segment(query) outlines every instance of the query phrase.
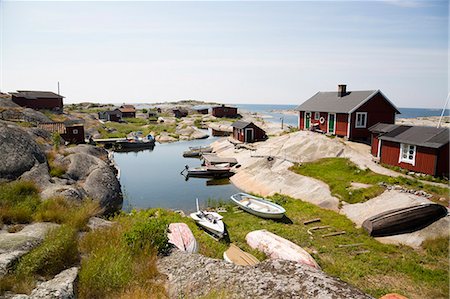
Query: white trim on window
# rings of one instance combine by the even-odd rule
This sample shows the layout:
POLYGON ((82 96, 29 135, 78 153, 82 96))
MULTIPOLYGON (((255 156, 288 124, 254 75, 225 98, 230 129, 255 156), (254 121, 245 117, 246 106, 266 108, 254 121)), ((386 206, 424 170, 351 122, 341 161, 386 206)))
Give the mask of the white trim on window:
POLYGON ((314 120, 319 120, 320 118, 320 112, 314 112, 314 120))
POLYGON ((399 162, 399 163, 402 162, 406 163, 411 164, 414 166, 415 166, 415 162, 416 154, 417 147, 415 145, 405 144, 401 143, 400 145, 399 162))
POLYGON ((356 115, 355 128, 366 128, 367 124, 367 112, 356 112, 356 115))

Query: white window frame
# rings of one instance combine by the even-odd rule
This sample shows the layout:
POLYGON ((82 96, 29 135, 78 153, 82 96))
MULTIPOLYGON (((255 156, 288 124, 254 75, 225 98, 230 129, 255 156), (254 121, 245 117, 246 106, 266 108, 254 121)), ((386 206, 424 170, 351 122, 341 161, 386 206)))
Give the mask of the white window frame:
POLYGON ((417 150, 417 147, 414 145, 401 143, 400 146, 399 159, 399 163, 403 162, 404 163, 410 164, 414 166, 415 166, 415 162, 417 150), (409 158, 409 152, 411 146, 413 150, 412 159, 409 158), (405 147, 407 151, 407 158, 403 157, 403 154, 405 147))
POLYGON ((320 118, 320 112, 314 112, 314 120, 319 120, 320 118))
POLYGON ((366 128, 367 124, 367 112, 356 112, 355 128, 366 128), (360 119, 364 121, 361 123, 358 122, 358 117, 360 116, 364 116, 364 117, 360 119))

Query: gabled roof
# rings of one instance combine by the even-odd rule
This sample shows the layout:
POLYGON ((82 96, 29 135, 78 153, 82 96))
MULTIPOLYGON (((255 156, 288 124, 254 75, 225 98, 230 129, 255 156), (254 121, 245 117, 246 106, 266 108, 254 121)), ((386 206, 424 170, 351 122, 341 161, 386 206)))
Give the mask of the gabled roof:
POLYGON ((235 121, 232 125, 233 129, 234 128, 242 129, 245 128, 251 124, 251 122, 242 121, 238 120, 239 121, 235 121))
POLYGON ((132 105, 122 105, 119 109, 120 111, 125 113, 136 112, 136 110, 134 106, 132 105))
POLYGON ((16 97, 21 97, 25 98, 29 100, 33 100, 41 98, 54 99, 60 99, 64 98, 64 97, 53 92, 49 91, 27 91, 19 90, 16 92, 11 92, 10 94, 16 97))
POLYGON ((374 96, 379 93, 393 106, 397 113, 401 113, 398 110, 380 90, 365 90, 361 91, 350 91, 346 93, 343 97, 339 97, 337 92, 319 92, 303 103, 295 108, 295 110, 304 111, 331 112, 334 113, 352 113, 358 108, 374 96))
POLYGON ((402 143, 432 148, 439 148, 449 143, 449 134, 450 132, 448 128, 441 128, 422 126, 412 126, 400 125, 395 127, 394 127, 389 131, 380 136, 379 135, 379 139, 398 143, 402 143))
POLYGON ((197 111, 202 110, 210 109, 212 107, 209 105, 196 105, 198 106, 193 106, 192 109, 197 111))
POLYGON ((237 107, 227 105, 223 104, 219 105, 217 105, 212 107, 212 109, 219 108, 233 108, 237 109, 237 107))

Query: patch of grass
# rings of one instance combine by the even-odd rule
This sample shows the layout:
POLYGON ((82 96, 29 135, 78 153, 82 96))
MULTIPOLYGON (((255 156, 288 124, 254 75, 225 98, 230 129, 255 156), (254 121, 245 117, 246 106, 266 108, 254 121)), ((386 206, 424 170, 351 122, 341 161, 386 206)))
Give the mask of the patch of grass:
POLYGON ((0 278, 0 295, 3 295, 6 291, 12 292, 15 294, 30 294, 32 290, 36 287, 36 282, 34 277, 29 276, 23 277, 19 277, 13 274, 8 274, 0 278))
MULTIPOLYGON (((55 162, 55 160, 57 153, 56 151, 50 151, 46 153, 49 169, 49 174, 53 177, 62 177, 67 171, 67 166, 55 162)), ((56 146, 55 150, 59 149, 56 146)), ((52 137, 53 139, 53 134, 52 137)))
MULTIPOLYGON (((411 176, 419 180, 434 182, 445 184, 449 184, 449 182, 448 178, 440 177, 435 177, 430 175, 415 173, 410 175, 411 176)), ((383 167, 390 169, 394 171, 399 172, 403 174, 407 174, 411 172, 412 171, 396 166, 394 166, 386 164, 382 164, 383 167)))
POLYGON ((400 185, 412 189, 423 190, 431 194, 435 195, 436 199, 440 197, 444 197, 448 199, 450 189, 424 184, 418 181, 409 179, 402 177, 393 177, 377 174, 368 169, 364 170, 360 169, 352 162, 345 158, 326 158, 313 162, 293 165, 290 169, 296 173, 307 176, 313 177, 323 181, 328 184, 333 195, 349 203, 363 202, 380 194, 385 190, 377 184, 384 182, 393 185, 400 185), (356 182, 374 185, 368 188, 354 189, 350 188, 352 182, 356 182))
POLYGON ((158 244, 153 243, 154 238, 160 239, 161 232, 160 225, 166 227, 161 222, 149 220, 157 216, 151 213, 137 213, 132 216, 126 215, 120 215, 115 218, 116 224, 112 227, 87 233, 80 243, 80 250, 85 256, 81 264, 79 290, 80 298, 109 298, 113 297, 126 298, 131 298, 135 295, 150 291, 155 298, 163 298, 167 297, 163 286, 158 283, 157 279, 159 274, 156 267, 157 248, 158 244), (153 223, 147 227, 145 223, 153 223))
POLYGON ((64 225, 50 232, 41 245, 33 250, 22 258, 19 263, 15 272, 18 277, 27 277, 35 275, 40 275, 48 277, 54 276, 63 270, 73 266, 78 261, 77 238, 77 231, 71 227, 64 225))
POLYGON ((101 210, 97 202, 87 199, 79 203, 63 199, 65 198, 56 197, 44 201, 37 209, 33 217, 35 221, 44 222, 51 222, 68 225, 79 231, 82 231, 87 229, 86 225, 90 218, 100 213, 101 210))
MULTIPOLYGON (((275 221, 262 219, 228 206, 227 213, 222 213, 230 236, 230 241, 244 250, 253 254, 260 259, 265 258, 261 255, 250 250, 245 240, 246 234, 255 230, 266 229, 295 243, 302 247, 312 255, 326 273, 339 278, 378 298, 382 295, 392 291, 396 291, 412 298, 447 298, 449 293, 448 278, 448 248, 442 245, 446 242, 439 240, 438 250, 417 251, 409 247, 383 244, 371 237, 361 228, 357 229, 347 217, 333 211, 322 209, 314 205, 282 195, 276 195, 270 198, 275 202, 282 204, 287 211, 286 216, 293 221, 293 225, 275 221), (308 229, 316 225, 330 225, 331 229, 319 230, 311 235, 307 233, 308 229), (344 235, 325 238, 320 235, 336 231, 346 231, 344 235), (303 225, 303 221, 315 218, 321 218, 320 224, 303 225), (339 245, 361 243, 361 246, 347 247, 339 247, 339 245), (368 253, 357 253, 367 249, 368 253)), ((228 245, 211 239, 194 226, 189 225, 200 244, 200 252, 214 258, 221 258, 228 245)), ((183 218, 184 222, 190 223, 189 219, 183 218)))
POLYGON ((426 251, 429 254, 433 256, 441 257, 443 258, 448 257, 449 251, 449 237, 447 236, 448 237, 444 237, 432 239, 428 239, 423 242, 422 246, 426 251))
POLYGON ((5 224, 28 223, 32 221, 32 216, 40 202, 39 191, 33 182, 21 181, 16 181, 9 183, 0 183, 0 224, 5 223, 5 224))
POLYGON ((162 132, 174 133, 176 128, 176 124, 171 124, 163 123, 159 124, 155 123, 147 124, 143 125, 134 123, 121 123, 109 122, 105 125, 97 128, 99 132, 102 136, 102 138, 119 138, 126 137, 129 133, 138 131, 142 131, 144 135, 149 135, 152 131, 155 135, 159 135, 162 132), (105 127, 112 128, 116 131, 113 132, 108 132, 105 127))

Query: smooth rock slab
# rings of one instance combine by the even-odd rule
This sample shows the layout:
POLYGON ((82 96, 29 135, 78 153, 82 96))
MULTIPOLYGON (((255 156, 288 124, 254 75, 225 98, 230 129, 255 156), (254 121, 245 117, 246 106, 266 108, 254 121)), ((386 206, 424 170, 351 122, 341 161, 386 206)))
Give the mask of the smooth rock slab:
POLYGON ((45 282, 41 284, 36 288, 32 292, 29 298, 36 299, 40 298, 53 299, 69 299, 76 298, 75 292, 76 288, 75 286, 78 275, 78 267, 73 267, 63 271, 57 275, 51 280, 45 282))
POLYGON ((181 294, 194 298, 206 295, 212 291, 225 291, 227 298, 265 298, 269 299, 282 298, 351 298, 356 299, 373 298, 350 285, 330 276, 323 272, 291 261, 275 260, 266 260, 255 266, 239 266, 227 263, 221 260, 208 258, 198 254, 189 254, 178 251, 174 251, 171 255, 158 260, 158 268, 160 272, 168 276, 168 293, 171 298, 179 298, 181 294))

